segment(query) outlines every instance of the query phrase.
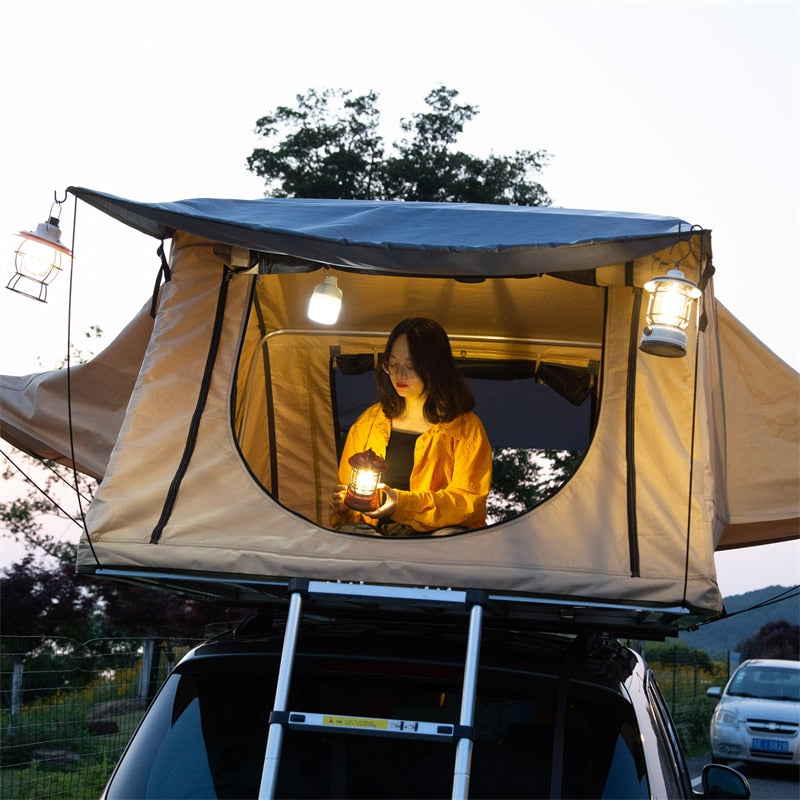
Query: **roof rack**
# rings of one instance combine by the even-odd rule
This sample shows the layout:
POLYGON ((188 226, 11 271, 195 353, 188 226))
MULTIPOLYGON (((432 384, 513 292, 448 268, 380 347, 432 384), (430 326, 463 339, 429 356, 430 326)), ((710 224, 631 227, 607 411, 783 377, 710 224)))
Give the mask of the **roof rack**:
MULTIPOLYGON (((658 640, 677 635, 680 630, 693 627, 701 618, 685 606, 620 603, 577 597, 554 597, 489 590, 478 590, 491 627, 526 628, 555 632, 599 631, 619 637, 658 640)), ((389 611, 397 618, 434 619, 438 622, 447 621, 457 603, 469 602, 468 596, 473 590, 443 587, 426 587, 299 579, 313 588, 313 600, 306 610, 339 617, 363 617, 389 611)), ((296 590, 298 579, 245 577, 105 567, 92 570, 95 576, 228 605, 277 610, 288 609, 290 595, 296 590)))

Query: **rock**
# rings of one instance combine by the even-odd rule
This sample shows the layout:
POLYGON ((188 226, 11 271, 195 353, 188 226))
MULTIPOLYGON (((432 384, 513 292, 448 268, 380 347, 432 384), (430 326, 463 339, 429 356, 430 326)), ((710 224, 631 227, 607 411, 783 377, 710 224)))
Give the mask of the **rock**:
POLYGON ((44 765, 51 766, 69 766, 77 763, 80 759, 79 754, 67 750, 59 749, 41 749, 33 751, 33 759, 44 765))

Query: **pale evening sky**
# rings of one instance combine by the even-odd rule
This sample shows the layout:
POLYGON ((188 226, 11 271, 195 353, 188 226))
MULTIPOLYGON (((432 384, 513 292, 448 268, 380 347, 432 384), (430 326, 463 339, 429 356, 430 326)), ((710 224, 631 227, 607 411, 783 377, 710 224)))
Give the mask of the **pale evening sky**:
MULTIPOLYGON (((460 91, 459 100, 480 107, 458 146, 479 156, 545 148, 553 157, 540 178, 557 206, 665 214, 712 229, 716 297, 785 362, 800 367, 800 12, 799 2, 482 2, 431 0, 427 2, 200 2, 51 2, 4 0, 0 5, 0 277, 4 285, 13 270, 14 233, 44 220, 54 196, 73 184, 143 201, 167 201, 201 196, 255 198, 264 193, 260 180, 246 171, 245 159, 260 142, 253 132, 255 120, 313 86, 378 92, 388 142, 400 135, 398 120, 423 109, 423 97, 440 83, 460 91)), ((73 336, 97 324, 112 338, 149 297, 157 266, 155 242, 80 204, 78 211, 72 317, 73 336)), ((22 374, 58 363, 65 351, 67 280, 58 279, 46 305, 0 291, 0 373, 22 374)), ((717 555, 720 584, 725 595, 769 585, 800 583, 800 548, 797 542, 717 555)), ((61 214, 65 240, 72 238, 72 197, 61 214)))

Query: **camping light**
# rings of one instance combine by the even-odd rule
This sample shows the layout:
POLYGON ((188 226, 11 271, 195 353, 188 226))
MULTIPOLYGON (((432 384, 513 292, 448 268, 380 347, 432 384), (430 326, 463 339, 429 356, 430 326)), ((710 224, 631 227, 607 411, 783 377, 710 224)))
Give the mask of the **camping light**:
POLYGON ((685 278, 683 272, 678 269, 670 269, 666 275, 657 277, 647 282, 644 287, 650 294, 645 324, 639 348, 646 353, 667 357, 680 357, 685 355, 687 338, 685 331, 689 324, 694 301, 701 296, 701 290, 691 281, 685 278))
POLYGON ((336 322, 340 312, 342 301, 342 292, 338 287, 337 278, 328 274, 326 269, 326 275, 322 283, 318 284, 315 288, 310 299, 307 314, 310 320, 323 324, 330 325, 336 322))
POLYGON ((351 473, 344 501, 347 506, 357 511, 374 511, 378 506, 378 486, 381 474, 386 468, 386 461, 370 449, 366 451, 354 454, 348 461, 351 467, 351 473))
POLYGON ((53 206, 61 204, 57 199, 51 207, 48 221, 40 223, 34 231, 21 231, 18 235, 24 238, 15 252, 15 271, 8 283, 6 288, 43 302, 47 302, 47 287, 57 276, 61 269, 61 259, 63 254, 71 258, 72 252, 60 242, 61 233, 58 216, 53 216, 53 206))

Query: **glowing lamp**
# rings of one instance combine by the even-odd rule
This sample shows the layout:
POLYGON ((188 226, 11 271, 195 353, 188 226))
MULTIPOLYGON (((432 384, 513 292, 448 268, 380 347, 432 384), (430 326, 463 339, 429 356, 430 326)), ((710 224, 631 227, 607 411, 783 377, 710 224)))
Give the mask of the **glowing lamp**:
POLYGON ((646 323, 639 346, 641 350, 647 353, 665 357, 680 357, 685 355, 687 341, 686 330, 690 322, 694 303, 702 294, 700 289, 691 281, 685 278, 683 272, 678 269, 670 269, 666 275, 657 277, 646 283, 644 287, 650 294, 648 306, 645 319, 646 323))
POLYGON ((374 511, 379 505, 379 497, 378 486, 382 472, 386 469, 386 461, 370 449, 363 452, 354 454, 348 461, 351 467, 351 473, 345 496, 345 504, 352 509, 359 511, 374 511))
POLYGON ((34 231, 21 231, 18 235, 24 239, 15 252, 15 271, 7 285, 8 289, 43 302, 47 302, 47 287, 57 276, 61 269, 62 255, 71 256, 71 250, 60 243, 61 232, 58 218, 51 216, 47 222, 40 223, 34 231))
POLYGON ((338 319, 342 303, 342 291, 338 288, 337 277, 326 274, 324 281, 316 286, 310 299, 307 314, 310 320, 323 324, 330 325, 335 323, 338 319))

